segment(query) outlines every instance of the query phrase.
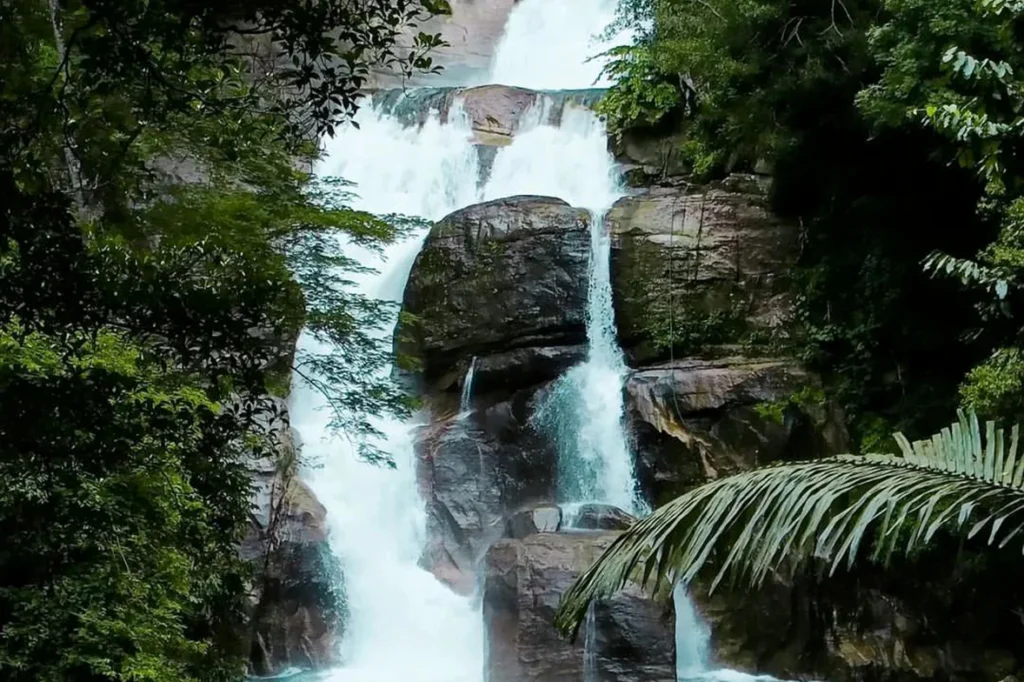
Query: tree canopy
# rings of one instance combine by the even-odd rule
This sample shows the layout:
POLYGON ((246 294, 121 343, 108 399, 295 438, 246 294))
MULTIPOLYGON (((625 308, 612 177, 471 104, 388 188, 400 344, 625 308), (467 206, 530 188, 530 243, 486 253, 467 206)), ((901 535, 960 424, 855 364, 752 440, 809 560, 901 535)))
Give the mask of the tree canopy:
POLYGON ((368 414, 408 409, 407 398, 376 370, 391 358, 372 332, 386 310, 347 291, 346 273, 362 268, 342 254, 340 238, 378 246, 404 233, 408 220, 350 211, 343 181, 313 178, 309 170, 317 155, 317 138, 357 111, 360 90, 375 69, 434 70, 428 54, 440 38, 415 32, 412 49, 398 49, 399 38, 429 16, 448 10, 441 0, 202 3, 185 0, 146 2, 95 0, 5 0, 0 3, 0 316, 0 524, 0 675, 9 681, 126 680, 231 680, 243 676, 248 645, 240 635, 251 568, 239 562, 236 551, 249 522, 251 461, 276 456, 287 424, 279 407, 294 368, 310 377, 331 402, 337 427, 353 434, 373 434, 368 414), (330 352, 292 356, 301 327, 335 344, 330 352))

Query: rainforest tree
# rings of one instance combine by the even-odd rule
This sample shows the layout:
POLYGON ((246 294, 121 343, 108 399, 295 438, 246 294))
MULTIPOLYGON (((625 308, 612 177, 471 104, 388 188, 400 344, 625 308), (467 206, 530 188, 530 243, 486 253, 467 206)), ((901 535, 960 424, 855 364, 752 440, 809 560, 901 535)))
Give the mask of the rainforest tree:
POLYGON ((240 3, 1 0, 0 10, 0 330, 0 524, 6 541, 0 552, 0 675, 9 680, 227 680, 241 677, 248 646, 238 638, 249 571, 235 556, 249 518, 249 458, 274 455, 283 421, 276 406, 293 367, 315 378, 334 406, 337 426, 351 433, 373 433, 366 414, 406 409, 404 396, 375 372, 390 354, 371 334, 383 311, 377 303, 348 295, 343 272, 361 267, 342 256, 336 236, 379 245, 402 233, 405 223, 348 210, 343 183, 310 176, 316 139, 356 111, 359 91, 372 69, 427 70, 437 37, 419 33, 410 49, 396 49, 402 33, 447 5, 433 1, 240 3), (303 325, 338 348, 329 354, 292 357, 294 339, 303 325), (315 295, 307 297, 299 281, 316 286, 315 295))

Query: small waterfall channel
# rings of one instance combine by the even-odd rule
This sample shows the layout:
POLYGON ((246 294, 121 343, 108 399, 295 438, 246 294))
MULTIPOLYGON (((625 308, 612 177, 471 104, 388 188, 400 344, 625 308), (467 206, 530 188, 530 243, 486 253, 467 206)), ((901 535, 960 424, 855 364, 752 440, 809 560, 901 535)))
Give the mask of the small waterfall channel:
MULTIPOLYGON (((636 490, 632 453, 624 421, 623 381, 627 369, 616 339, 609 266, 611 241, 602 216, 622 193, 602 122, 587 108, 566 107, 557 126, 550 123, 543 101, 507 147, 499 149, 489 173, 482 174, 468 118, 455 101, 443 123, 436 111, 417 122, 395 113, 395 106, 415 91, 366 105, 357 116, 358 128, 343 125, 331 141, 317 174, 351 181, 354 208, 380 214, 403 214, 435 221, 455 210, 485 200, 524 194, 552 195, 591 212, 591 246, 587 317, 588 351, 586 360, 564 374, 535 416, 537 423, 550 431, 560 447, 560 495, 565 503, 604 502, 640 515, 650 511, 636 490)), ((378 446, 392 457, 394 470, 361 462, 356 445, 330 432, 323 397, 296 380, 291 400, 292 422, 302 441, 304 459, 314 465, 302 474, 327 509, 331 549, 344 568, 348 615, 338 667, 317 678, 334 682, 483 682, 485 641, 479 596, 458 596, 418 565, 427 534, 425 507, 417 486, 411 424, 379 417, 375 424, 383 436, 378 446)), ((522 0, 513 11, 492 67, 491 82, 542 89, 586 88, 595 85, 601 64, 587 59, 601 50, 589 41, 614 17, 615 0, 522 0)), ((351 276, 353 292, 399 304, 413 264, 428 230, 423 229, 378 253, 345 243, 346 255, 373 269, 351 276)), ((679 652, 705 650, 707 637, 683 592, 677 596, 679 652)), ((587 618, 584 662, 587 681, 599 680, 596 617, 593 608, 587 618)), ((706 655, 687 655, 686 678, 707 674, 706 655)), ((460 412, 470 410, 475 361, 464 380, 460 412)), ((381 339, 391 338, 397 321, 397 312, 375 330, 381 339)), ((303 334, 299 346, 317 350, 322 342, 303 334)))
POLYGON ((462 384, 460 399, 459 416, 463 419, 471 413, 472 409, 473 382, 474 378, 477 358, 474 356, 471 360, 470 364, 462 384))

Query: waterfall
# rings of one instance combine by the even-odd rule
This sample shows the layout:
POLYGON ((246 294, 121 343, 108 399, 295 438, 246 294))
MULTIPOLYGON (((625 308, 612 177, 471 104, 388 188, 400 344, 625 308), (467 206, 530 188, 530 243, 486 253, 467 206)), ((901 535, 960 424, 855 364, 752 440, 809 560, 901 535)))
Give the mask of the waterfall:
POLYGON ((618 0, 521 0, 509 18, 491 66, 490 82, 542 90, 552 90, 610 86, 610 82, 600 77, 606 60, 598 55, 611 47, 625 43, 629 37, 624 33, 605 41, 601 35, 615 17, 618 0))
POLYGON ((473 382, 477 358, 474 356, 471 360, 469 367, 463 381, 461 392, 459 414, 464 417, 470 414, 472 410, 472 392, 473 382))
POLYGON ((683 586, 679 583, 673 590, 673 604, 675 612, 676 668, 677 681, 687 680, 702 677, 708 670, 708 655, 710 631, 700 619, 683 586))
MULTIPOLYGON (((391 419, 377 419, 376 426, 384 434, 380 447, 394 459, 395 470, 360 462, 353 445, 343 437, 331 437, 323 398, 297 380, 292 399, 292 421, 302 439, 304 460, 318 466, 303 473, 328 512, 331 549, 339 559, 345 574, 348 619, 341 651, 342 667, 331 672, 330 681, 375 682, 386 679, 426 682, 479 682, 483 667, 479 606, 455 594, 418 566, 426 529, 425 507, 417 491, 410 425, 391 419), (395 656, 395 642, 402 642, 402 655, 395 656)), ((357 118, 359 129, 344 125, 328 143, 326 160, 318 172, 323 176, 340 176, 354 184, 353 207, 377 213, 398 212, 435 219, 477 199, 477 160, 467 119, 456 108, 443 126, 435 113, 420 127, 405 127, 385 111, 365 107, 357 118)), ((426 234, 422 229, 404 241, 389 246, 381 256, 349 243, 345 247, 346 255, 378 271, 352 275, 354 289, 367 296, 388 301, 400 302, 412 265, 426 234)), ((398 313, 378 330, 382 338, 391 337, 398 313)), ((299 347, 316 351, 319 341, 304 335, 299 347)))
MULTIPOLYGON (((394 470, 361 462, 354 444, 328 430, 329 417, 323 396, 296 380, 291 400, 292 422, 302 442, 304 461, 311 465, 302 473, 327 511, 331 547, 344 571, 348 617, 340 650, 341 665, 326 675, 333 682, 379 682, 387 679, 408 682, 480 682, 484 669, 482 620, 478 600, 456 595, 418 564, 425 543, 426 509, 417 487, 411 424, 380 417, 374 424, 384 436, 377 446, 393 458, 394 470)), ((364 107, 353 126, 341 126, 327 144, 326 157, 317 174, 351 182, 352 207, 377 214, 401 214, 436 220, 457 209, 485 199, 528 193, 558 196, 574 204, 604 210, 618 195, 603 126, 590 111, 568 108, 559 127, 547 125, 546 111, 537 109, 531 128, 496 155, 489 182, 482 188, 469 121, 455 104, 443 124, 435 112, 421 123, 389 113, 396 104, 392 97, 390 106, 364 107)), ((345 242, 345 255, 376 270, 347 275, 356 293, 398 303, 427 230, 423 229, 379 253, 345 242)), ((305 333, 299 341, 301 350, 325 350, 321 342, 305 333)), ((398 312, 377 330, 383 340, 393 334, 398 312)), ((563 55, 565 68, 584 61, 585 53, 563 55)), ((595 24, 589 10, 574 18, 595 24)), ((518 46, 506 36, 508 50, 518 46)), ((585 86, 586 80, 565 85, 585 86)))
MULTIPOLYGON (((378 214, 400 214, 436 220, 457 209, 484 200, 523 194, 554 196, 590 211, 590 267, 587 308, 588 358, 559 379, 534 417, 556 437, 560 452, 560 486, 566 502, 604 501, 641 514, 648 509, 637 497, 632 455, 624 424, 623 383, 626 367, 616 340, 609 268, 611 242, 603 218, 607 210, 622 193, 602 122, 591 111, 568 103, 557 126, 550 123, 550 98, 541 97, 510 145, 499 150, 483 186, 469 122, 456 102, 443 125, 435 111, 422 120, 394 113, 395 98, 377 108, 364 105, 353 126, 340 126, 317 173, 353 182, 352 207, 378 214)), ((411 424, 380 417, 375 424, 384 436, 378 446, 393 458, 394 470, 360 462, 355 444, 329 431, 325 400, 298 380, 291 398, 291 420, 303 443, 303 459, 312 465, 302 473, 327 510, 331 547, 344 569, 348 614, 338 668, 326 673, 329 682, 479 682, 483 679, 485 643, 479 601, 454 594, 418 564, 424 546, 426 518, 416 479, 411 424)), ((601 70, 600 60, 587 61, 602 48, 592 39, 614 16, 615 0, 522 0, 513 11, 492 66, 491 81, 537 89, 591 87, 601 70)), ((346 242, 345 255, 376 270, 347 275, 356 293, 398 303, 427 231, 422 229, 379 253, 346 242)), ((597 680, 596 616, 588 611, 585 661, 588 680, 597 680)), ((683 593, 676 611, 683 614, 678 637, 689 637, 699 622, 683 593)), ((469 410, 475 361, 464 380, 460 410, 469 410)), ((301 350, 324 350, 321 342, 304 333, 299 342, 301 350)), ((393 334, 398 313, 375 331, 385 340, 393 334)))
POLYGON ((592 601, 588 606, 584 628, 584 646, 583 661, 584 665, 583 682, 599 682, 599 677, 596 635, 597 634, 596 615, 596 601, 592 601))
POLYGON ((588 358, 559 379, 534 416, 535 423, 555 440, 558 448, 560 501, 568 503, 596 501, 613 504, 633 513, 644 513, 648 508, 637 496, 632 454, 624 424, 623 382, 627 368, 617 343, 610 276, 610 238, 604 225, 604 213, 623 193, 613 160, 608 151, 605 126, 591 110, 568 105, 557 128, 547 123, 545 116, 539 116, 497 155, 483 196, 487 199, 516 194, 543 194, 560 198, 573 205, 589 209, 591 240, 587 310, 588 358))

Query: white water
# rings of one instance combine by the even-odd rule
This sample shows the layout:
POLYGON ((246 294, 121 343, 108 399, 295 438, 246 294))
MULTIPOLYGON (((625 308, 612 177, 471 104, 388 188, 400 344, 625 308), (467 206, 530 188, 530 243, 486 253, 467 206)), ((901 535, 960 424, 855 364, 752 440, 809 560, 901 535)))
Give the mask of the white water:
POLYGON ((491 65, 490 82, 542 90, 606 87, 612 84, 600 76, 606 60, 598 56, 608 48, 625 43, 627 36, 621 35, 605 41, 601 35, 615 17, 617 0, 521 0, 511 14, 491 65))
POLYGON ((477 358, 474 356, 471 360, 469 367, 463 381, 460 398, 460 407, 459 414, 464 416, 469 414, 472 410, 472 398, 473 382, 477 358))
POLYGON ((596 612, 596 601, 591 601, 586 612, 586 618, 584 626, 584 635, 583 682, 598 682, 599 678, 599 670, 597 654, 597 646, 596 639, 597 635, 596 612))
MULTIPOLYGON (((425 511, 417 491, 410 425, 382 418, 376 424, 385 437, 380 447, 394 459, 395 470, 360 462, 354 444, 329 435, 322 397, 296 381, 291 417, 304 442, 303 455, 323 467, 306 472, 306 477, 328 512, 331 546, 343 566, 349 615, 341 651, 342 666, 327 677, 334 682, 380 682, 387 679, 414 682, 479 682, 483 667, 479 606, 455 594, 418 566, 425 535, 425 511)), ((469 123, 457 112, 442 126, 434 116, 420 129, 402 128, 396 121, 367 107, 358 115, 359 130, 345 126, 329 144, 327 160, 319 170, 320 175, 339 176, 356 183, 354 207, 377 213, 398 212, 435 219, 476 200, 477 156, 471 144, 469 123)), ((352 245, 346 246, 346 255, 379 267, 379 273, 354 275, 354 288, 365 296, 400 302, 411 267, 426 234, 422 232, 388 248, 382 258, 352 245)), ((304 335, 299 347, 316 351, 318 342, 304 335)), ((378 332, 385 338, 393 334, 394 320, 378 332)))

